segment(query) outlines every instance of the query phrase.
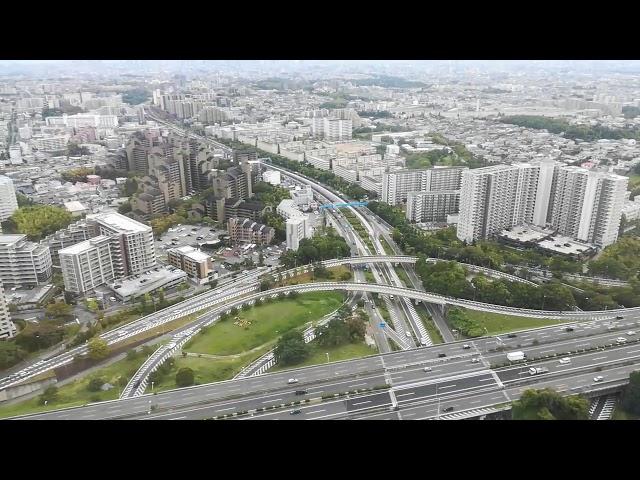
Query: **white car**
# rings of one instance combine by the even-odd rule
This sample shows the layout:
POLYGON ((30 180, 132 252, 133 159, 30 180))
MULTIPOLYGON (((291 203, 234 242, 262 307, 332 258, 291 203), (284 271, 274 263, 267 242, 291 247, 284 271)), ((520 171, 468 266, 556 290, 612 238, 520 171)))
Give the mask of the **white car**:
POLYGON ((479 363, 479 358, 472 358, 471 363, 479 363))
POLYGON ((299 381, 298 379, 294 378, 290 378, 287 383, 290 384, 298 383, 299 381))
POLYGON ((597 376, 593 378, 593 381, 596 382, 600 382, 602 381, 604 377, 602 376, 597 376))
POLYGON ((617 343, 620 344, 624 343, 628 340, 624 337, 618 337, 616 340, 617 343))
POLYGON ((566 357, 559 360, 560 365, 561 364, 567 364, 571 362, 571 359, 568 357, 566 357))
POLYGON ((432 368, 427 366, 428 367, 424 367, 423 370, 425 372, 431 372, 432 370, 432 368))
POLYGON ((637 335, 636 334, 636 332, 631 330, 632 331, 628 331, 626 334, 629 336, 637 335))

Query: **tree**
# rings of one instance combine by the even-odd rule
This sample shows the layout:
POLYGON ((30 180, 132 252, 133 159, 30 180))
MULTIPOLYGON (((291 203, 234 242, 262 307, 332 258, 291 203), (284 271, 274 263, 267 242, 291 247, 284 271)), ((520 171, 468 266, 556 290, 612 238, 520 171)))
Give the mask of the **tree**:
POLYGON ((158 291, 158 302, 160 306, 163 306, 165 302, 165 293, 163 288, 160 288, 158 291))
POLYGON ((89 310, 94 313, 98 311, 99 307, 98 302, 94 299, 89 299, 86 301, 86 305, 89 310))
POLYGON ((328 278, 330 275, 330 273, 326 267, 322 264, 318 263, 314 265, 313 272, 313 277, 316 278, 328 278))
POLYGON ((635 415, 640 415, 640 371, 635 371, 630 374, 629 384, 625 387, 621 401, 621 405, 624 410, 635 415))
POLYGON ((106 358, 110 352, 110 348, 106 341, 98 337, 94 337, 89 341, 88 345, 89 357, 94 360, 100 360, 106 358))
POLYGON ((58 398, 58 388, 52 384, 51 386, 47 387, 43 393, 43 394, 39 396, 39 403, 43 405, 55 402, 58 398))
POLYGON ((519 400, 513 402, 512 407, 512 418, 515 420, 587 420, 589 417, 588 412, 589 404, 588 400, 580 396, 576 396, 564 397, 550 388, 538 390, 530 389, 525 391, 522 395, 519 400))
POLYGON ((49 205, 34 205, 20 208, 13 213, 6 223, 8 228, 5 232, 10 232, 26 234, 30 240, 37 241, 44 237, 68 226, 73 220, 72 214, 65 209, 49 205))
POLYGON ((260 291, 264 291, 268 290, 272 287, 272 283, 270 280, 266 279, 260 282, 260 291))
POLYGON ((96 392, 100 391, 101 387, 106 383, 104 379, 100 377, 96 377, 91 379, 87 387, 87 390, 91 392, 96 392))
POLYGON ((188 289, 189 287, 187 283, 185 282, 183 282, 179 284, 177 288, 178 291, 183 291, 188 289))
POLYGON ((286 333, 279 339, 274 350, 274 355, 277 362, 282 365, 291 365, 299 363, 306 359, 309 354, 308 348, 304 341, 304 338, 301 332, 295 330, 286 333))
POLYGON ((127 352, 126 357, 127 360, 130 361, 134 360, 138 358, 138 352, 134 349, 132 349, 127 352))
POLYGON ((264 266, 264 256, 262 252, 259 253, 258 262, 258 266, 264 266))
POLYGON ((72 307, 64 302, 54 302, 56 303, 51 303, 46 306, 45 311, 45 315, 50 318, 58 318, 63 317, 70 316, 72 312, 72 307))
POLYGON ((129 197, 137 193, 139 186, 137 180, 134 178, 128 178, 125 182, 124 189, 125 195, 129 197))
POLYGON ((350 342, 355 343, 360 342, 364 340, 366 331, 366 324, 364 319, 359 316, 353 316, 349 317, 346 321, 346 323, 349 334, 350 342))
POLYGON ((193 385, 195 381, 194 373, 192 369, 187 367, 188 368, 182 368, 177 372, 175 380, 178 387, 185 387, 193 385))
POLYGON ((326 324, 316 329, 316 342, 323 347, 332 347, 341 345, 349 342, 351 337, 349 328, 344 320, 340 318, 333 318, 326 324))

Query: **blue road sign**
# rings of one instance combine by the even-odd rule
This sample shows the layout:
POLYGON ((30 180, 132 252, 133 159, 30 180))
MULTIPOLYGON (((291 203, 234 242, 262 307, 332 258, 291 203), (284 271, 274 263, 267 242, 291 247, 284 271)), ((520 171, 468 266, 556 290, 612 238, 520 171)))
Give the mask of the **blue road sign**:
POLYGON ((386 325, 386 323, 382 322, 378 325, 382 328, 384 328, 386 325))

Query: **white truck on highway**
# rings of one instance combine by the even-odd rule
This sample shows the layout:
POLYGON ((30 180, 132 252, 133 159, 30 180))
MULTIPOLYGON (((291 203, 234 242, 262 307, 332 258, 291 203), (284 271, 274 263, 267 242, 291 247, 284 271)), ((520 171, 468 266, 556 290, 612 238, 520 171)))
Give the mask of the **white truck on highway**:
POLYGON ((517 361, 524 360, 526 357, 525 353, 521 351, 517 351, 513 352, 508 352, 507 355, 507 359, 510 361, 517 361))
POLYGON ((545 367, 533 367, 529 368, 528 372, 531 376, 546 373, 550 370, 549 369, 545 367))

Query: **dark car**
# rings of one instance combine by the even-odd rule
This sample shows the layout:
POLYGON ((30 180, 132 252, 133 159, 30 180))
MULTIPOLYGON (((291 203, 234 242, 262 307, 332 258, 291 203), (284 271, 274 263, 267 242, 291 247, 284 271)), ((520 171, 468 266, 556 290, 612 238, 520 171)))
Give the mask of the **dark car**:
POLYGON ((447 407, 443 409, 443 412, 450 412, 454 410, 454 407, 453 407, 449 406, 451 407, 447 407))
POLYGON ((138 388, 140 385, 141 381, 139 380, 134 384, 134 388, 138 388))
POLYGON ((295 390, 295 395, 304 395, 308 393, 308 391, 306 390, 297 390, 296 392, 295 390))
POLYGON ((621 316, 616 316, 615 318, 619 320, 623 319, 625 317, 621 316))
POLYGON ((301 410, 299 409, 295 409, 297 410, 292 410, 290 413, 290 415, 296 415, 301 413, 301 410))
POLYGON ((517 336, 516 334, 512 333, 511 333, 507 335, 509 339, 510 338, 516 338, 517 336))
POLYGON ((567 332, 573 332, 574 330, 574 328, 572 327, 566 327, 565 330, 567 332))
POLYGON ((446 354, 444 353, 439 353, 438 356, 440 358, 446 357, 446 354))

